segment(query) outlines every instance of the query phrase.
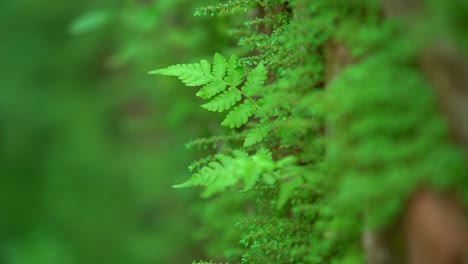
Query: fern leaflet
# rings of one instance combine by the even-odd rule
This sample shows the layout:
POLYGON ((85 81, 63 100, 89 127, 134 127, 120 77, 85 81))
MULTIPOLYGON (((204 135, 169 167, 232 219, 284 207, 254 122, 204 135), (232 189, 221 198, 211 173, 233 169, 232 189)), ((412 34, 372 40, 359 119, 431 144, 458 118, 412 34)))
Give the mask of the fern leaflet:
POLYGON ((202 88, 196 94, 197 96, 203 99, 209 99, 215 95, 225 90, 227 86, 227 83, 226 83, 221 80, 217 80, 215 79, 210 83, 206 85, 202 88))
POLYGON ((254 96, 261 95, 261 89, 263 85, 267 78, 267 71, 263 63, 260 63, 255 69, 250 72, 247 78, 247 81, 243 88, 243 92, 248 96, 254 96))
POLYGON ((207 103, 202 105, 202 107, 210 111, 218 112, 222 112, 229 109, 242 99, 242 95, 236 89, 232 88, 230 88, 230 89, 215 97, 214 99, 207 103))
POLYGON ((272 125, 268 124, 259 123, 247 133, 246 137, 244 141, 244 147, 248 147, 258 143, 262 141, 272 129, 272 125))
POLYGON ((252 104, 250 101, 246 101, 243 103, 236 107, 229 113, 221 124, 221 125, 226 126, 232 128, 236 128, 240 127, 246 123, 247 123, 249 118, 253 113, 252 108, 252 104))
POLYGON ((226 73, 227 67, 227 63, 226 59, 222 56, 220 54, 216 53, 214 57, 212 75, 220 79, 223 79, 226 73))

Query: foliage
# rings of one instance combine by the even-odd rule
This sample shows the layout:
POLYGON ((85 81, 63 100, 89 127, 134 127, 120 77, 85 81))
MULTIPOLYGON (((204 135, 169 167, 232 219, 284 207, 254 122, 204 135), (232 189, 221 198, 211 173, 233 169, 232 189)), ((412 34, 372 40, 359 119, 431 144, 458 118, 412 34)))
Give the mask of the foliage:
MULTIPOLYGON (((151 73, 178 77, 186 86, 202 86, 196 95, 207 101, 202 107, 213 112, 229 111, 221 125, 234 129, 233 133, 196 140, 197 145, 214 145, 214 151, 206 158, 192 164, 191 169, 196 172, 185 182, 174 187, 205 186, 202 194, 208 201, 197 209, 204 224, 202 230, 209 259, 238 263, 364 263, 364 256, 359 242, 363 230, 381 230, 396 224, 410 193, 420 187, 427 185, 446 190, 456 190, 459 195, 466 195, 468 168, 459 147, 450 142, 443 119, 436 110, 434 96, 416 63, 422 45, 434 36, 416 21, 429 21, 428 17, 444 18, 450 21, 449 15, 440 13, 448 4, 439 3, 429 6, 415 21, 418 34, 406 30, 402 21, 384 19, 379 1, 303 0, 237 1, 233 0, 197 9, 195 14, 227 16, 232 26, 231 36, 239 39, 240 47, 229 47, 233 55, 229 61, 216 53, 212 67, 207 60, 192 64, 177 64, 151 73), (349 50, 349 67, 332 78, 328 77, 327 45, 337 41, 349 50)), ((435 19, 429 25, 441 33, 452 32, 446 37, 450 41, 464 43, 458 31, 449 31, 451 23, 435 19)))
MULTIPOLYGON (((206 100, 211 99, 208 103, 203 104, 202 107, 210 111, 217 112, 222 112, 230 110, 221 125, 233 128, 237 128, 247 123, 248 119, 260 109, 258 103, 261 99, 262 87, 267 77, 267 72, 264 65, 261 62, 256 68, 249 72, 247 79, 242 87, 238 87, 243 81, 243 72, 239 66, 239 62, 237 56, 232 56, 228 61, 218 53, 214 56, 213 68, 207 60, 194 64, 189 64, 175 65, 165 69, 156 70, 149 73, 171 76, 177 76, 186 86, 203 86, 196 95, 206 100), (241 104, 236 104, 241 100, 241 104)), ((244 143, 245 146, 250 146, 260 141, 265 137, 268 132, 268 128, 257 128, 249 133, 244 143)), ((263 115, 265 120, 269 120, 267 116, 263 115)))
POLYGON ((177 53, 199 56, 222 45, 224 37, 220 35, 216 42, 208 41, 207 36, 215 37, 217 29, 202 18, 193 18, 188 14, 200 4, 185 0, 131 1, 66 1, 46 0, 42 1, 0 1, 0 31, 5 37, 0 45, 1 62, 0 123, 2 129, 0 133, 0 208, 2 215, 0 222, 0 262, 7 264, 32 263, 43 264, 104 263, 186 263, 197 257, 197 247, 188 235, 195 223, 195 218, 187 209, 189 201, 197 200, 192 193, 177 194, 170 189, 172 183, 186 178, 188 174, 179 164, 199 157, 185 151, 183 144, 194 135, 204 136, 208 131, 196 123, 209 122, 202 111, 196 111, 197 104, 191 100, 189 91, 173 94, 177 83, 149 78, 144 74, 155 61, 165 64, 175 63, 177 53), (181 37, 190 36, 190 44, 180 41, 181 37), (148 89, 154 85, 162 89, 148 89))

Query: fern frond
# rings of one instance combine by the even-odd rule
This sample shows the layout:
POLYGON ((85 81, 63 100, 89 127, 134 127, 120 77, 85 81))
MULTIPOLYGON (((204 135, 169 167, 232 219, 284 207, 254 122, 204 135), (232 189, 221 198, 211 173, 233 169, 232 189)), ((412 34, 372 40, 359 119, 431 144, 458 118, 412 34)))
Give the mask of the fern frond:
MULTIPOLYGON (((273 184, 278 179, 274 176, 276 172, 283 169, 286 159, 290 160, 292 159, 285 158, 279 161, 274 161, 272 155, 271 151, 265 148, 262 148, 253 155, 249 155, 245 152, 241 150, 232 151, 232 155, 220 154, 215 154, 214 159, 210 158, 208 164, 203 167, 188 180, 181 184, 173 186, 176 188, 181 188, 195 186, 204 186, 205 188, 202 194, 205 197, 209 197, 217 193, 221 192, 230 187, 242 184, 242 189, 245 191, 252 189, 261 178, 265 184, 273 184)), ((288 160, 287 164, 292 164, 288 160)))
POLYGON ((179 188, 195 186, 207 186, 202 194, 204 197, 209 197, 216 193, 220 192, 231 186, 237 184, 242 177, 238 177, 245 175, 240 175, 235 171, 240 167, 245 167, 249 158, 248 154, 239 150, 233 151, 233 156, 229 156, 224 154, 217 154, 216 157, 217 161, 212 161, 206 166, 202 168, 187 181, 181 184, 173 186, 175 188, 179 188))
POLYGON ((244 68, 240 66, 239 58, 234 55, 227 61, 221 54, 215 53, 212 67, 208 61, 203 60, 199 63, 189 64, 180 64, 157 70, 150 72, 152 74, 158 74, 178 77, 182 82, 188 86, 202 86, 196 95, 209 101, 201 106, 209 111, 218 112, 230 110, 221 125, 233 128, 238 128, 247 123, 250 117, 255 113, 261 112, 257 103, 251 96, 262 96, 262 87, 266 80, 268 73, 263 63, 259 63, 253 70, 248 73, 245 85, 241 88, 237 87, 244 82, 244 68), (244 101, 236 106, 242 100, 244 101))

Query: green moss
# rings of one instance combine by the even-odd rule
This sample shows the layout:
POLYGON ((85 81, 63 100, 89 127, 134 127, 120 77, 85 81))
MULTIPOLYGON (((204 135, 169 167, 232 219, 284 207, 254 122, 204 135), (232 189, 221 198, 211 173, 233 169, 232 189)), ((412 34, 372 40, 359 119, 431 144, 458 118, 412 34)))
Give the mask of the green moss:
MULTIPOLYGON (((227 260, 242 263, 364 263, 364 255, 360 241, 363 230, 384 230, 398 221, 406 200, 415 189, 427 185, 446 190, 456 190, 464 196, 467 192, 467 166, 460 148, 450 142, 443 117, 437 112, 434 95, 418 66, 418 57, 425 41, 431 38, 415 21, 416 34, 400 21, 385 19, 378 1, 302 0, 285 1, 230 1, 198 10, 198 14, 234 13, 238 20, 245 19, 244 27, 235 28, 241 45, 249 49, 231 49, 241 55, 241 65, 248 71, 258 65, 265 65, 269 72, 267 80, 251 109, 259 114, 244 120, 245 126, 233 130, 236 135, 261 138, 243 146, 232 137, 215 137, 205 141, 212 145, 217 138, 218 155, 232 153, 227 162, 236 169, 226 171, 227 164, 209 162, 197 163, 201 171, 210 171, 209 179, 203 178, 202 184, 208 189, 224 184, 219 197, 234 197, 232 202, 241 206, 234 212, 240 222, 234 227, 231 216, 216 205, 216 200, 207 200, 205 207, 210 209, 213 224, 220 233, 209 244, 218 251, 220 260, 234 247, 226 245, 224 249, 215 246, 217 241, 235 232, 244 251, 238 251, 227 260), (325 79, 327 41, 332 39, 349 49, 352 63, 329 83, 325 79), (272 159, 265 162, 259 159, 257 149, 268 148, 272 159), (272 129, 263 131, 257 128, 268 122, 272 129), (254 161, 248 168, 241 165, 250 160, 254 161), (247 193, 248 199, 243 195, 231 196, 241 191, 247 193), (254 174, 256 182, 248 181, 254 174)), ((439 25, 462 43, 463 39, 455 24, 462 19, 458 16, 449 23, 439 25)), ((200 174, 194 174, 189 182, 200 181, 200 174)), ((430 16, 435 9, 428 8, 426 16, 430 16)), ((438 3, 446 8, 449 4, 438 3)), ((202 218, 207 215, 200 211, 202 218)))

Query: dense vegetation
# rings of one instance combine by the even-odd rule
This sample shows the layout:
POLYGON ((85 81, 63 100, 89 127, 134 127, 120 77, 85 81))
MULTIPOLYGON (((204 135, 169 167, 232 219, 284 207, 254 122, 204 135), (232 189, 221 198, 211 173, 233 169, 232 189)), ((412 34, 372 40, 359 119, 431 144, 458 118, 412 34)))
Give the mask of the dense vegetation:
MULTIPOLYGON (((402 18, 386 19, 384 11, 392 11, 392 4, 385 9, 377 1, 303 0, 279 1, 246 1, 236 0, 197 9, 195 15, 217 15, 230 17, 233 36, 237 38, 240 48, 221 52, 235 54, 228 59, 217 53, 212 61, 202 60, 198 63, 180 64, 157 70, 151 73, 178 77, 185 85, 199 87, 196 95, 206 101, 201 106, 211 112, 225 112, 220 125, 234 130, 220 130, 220 134, 191 142, 188 147, 213 146, 213 152, 189 166, 193 174, 187 181, 174 187, 203 186, 202 196, 210 199, 201 211, 204 234, 210 258, 243 263, 364 263, 366 258, 361 239, 362 234, 377 234, 397 224, 412 193, 424 186, 456 192, 465 202, 468 193, 466 160, 461 150, 449 140, 446 125, 436 108, 434 95, 417 62, 422 50, 437 40, 433 36, 443 36, 445 41, 463 50, 466 39, 458 27, 463 22, 460 14, 466 14, 466 5, 432 1, 421 11, 401 9, 396 15, 411 16, 409 22, 402 18), (459 16, 451 14, 458 7, 459 16)), ((388 238, 400 246, 389 245, 387 261, 402 262, 403 234, 388 238)))
POLYGON ((468 6, 464 1, 290 0, 209 0, 67 1, 0 1, 1 62, 0 117, 0 210, 0 264, 142 263, 366 263, 405 263, 412 254, 404 219, 408 216, 408 203, 419 190, 428 190, 453 196, 461 204, 468 204, 468 168, 462 143, 466 143, 468 122, 463 114, 467 104, 466 70, 468 6), (453 82, 462 89, 456 100, 446 94, 453 82))

